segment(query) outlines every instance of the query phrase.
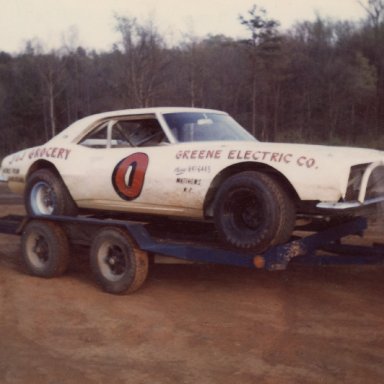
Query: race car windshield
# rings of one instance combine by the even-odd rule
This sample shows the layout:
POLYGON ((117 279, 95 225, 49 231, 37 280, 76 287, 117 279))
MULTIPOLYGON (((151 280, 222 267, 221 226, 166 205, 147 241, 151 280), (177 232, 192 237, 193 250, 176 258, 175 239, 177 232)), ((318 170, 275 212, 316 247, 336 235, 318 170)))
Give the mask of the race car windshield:
POLYGON ((176 140, 180 142, 223 141, 255 141, 257 140, 232 118, 228 115, 216 113, 183 112, 181 113, 172 113, 164 114, 163 116, 176 140))

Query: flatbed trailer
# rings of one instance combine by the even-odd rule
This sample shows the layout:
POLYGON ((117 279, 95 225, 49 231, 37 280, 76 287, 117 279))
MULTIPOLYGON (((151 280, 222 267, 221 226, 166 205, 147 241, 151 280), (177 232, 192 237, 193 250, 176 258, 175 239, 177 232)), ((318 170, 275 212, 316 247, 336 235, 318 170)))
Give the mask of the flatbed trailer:
POLYGON ((225 248, 217 241, 213 240, 214 235, 211 227, 191 226, 178 223, 148 223, 103 217, 91 216, 68 217, 64 216, 31 216, 9 215, 0 219, 0 233, 21 236, 21 254, 23 262, 29 273, 42 277, 52 277, 61 275, 67 270, 70 254, 70 246, 84 246, 89 248, 91 269, 96 279, 105 291, 112 293, 128 293, 137 290, 145 281, 148 273, 149 257, 153 255, 167 256, 192 262, 220 264, 273 271, 286 269, 290 262, 318 265, 341 264, 375 264, 384 262, 384 244, 377 244, 373 246, 362 246, 342 244, 341 240, 348 235, 362 235, 367 226, 366 219, 359 217, 340 223, 330 223, 316 227, 300 228, 305 235, 295 236, 287 243, 273 247, 261 254, 225 248))

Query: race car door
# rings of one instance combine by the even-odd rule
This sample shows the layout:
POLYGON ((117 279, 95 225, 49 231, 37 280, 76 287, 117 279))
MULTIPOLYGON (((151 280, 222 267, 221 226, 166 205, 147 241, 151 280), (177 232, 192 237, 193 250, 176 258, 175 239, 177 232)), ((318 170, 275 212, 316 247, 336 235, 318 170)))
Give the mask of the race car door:
POLYGON ((199 216, 198 207, 189 207, 186 203, 186 195, 175 196, 175 176, 173 167, 176 150, 173 145, 169 145, 169 140, 158 121, 154 115, 142 115, 138 116, 130 116, 102 121, 78 142, 83 149, 82 159, 87 159, 86 173, 84 177, 86 184, 85 188, 77 191, 74 197, 80 207, 119 211, 199 216))

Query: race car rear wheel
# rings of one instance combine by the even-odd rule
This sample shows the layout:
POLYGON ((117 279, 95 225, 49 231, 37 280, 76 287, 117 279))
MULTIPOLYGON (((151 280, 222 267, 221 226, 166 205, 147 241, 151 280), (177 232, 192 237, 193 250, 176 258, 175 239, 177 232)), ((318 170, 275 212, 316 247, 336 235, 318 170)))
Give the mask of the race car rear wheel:
POLYGON ((27 181, 27 185, 24 196, 27 213, 31 215, 58 215, 73 216, 77 214, 77 207, 63 182, 55 173, 47 169, 41 169, 31 174, 27 181))
POLYGON ((67 237, 63 229, 58 225, 53 222, 33 220, 27 224, 22 234, 21 241, 22 260, 24 265, 29 273, 36 276, 48 278, 59 276, 67 270, 69 261, 69 246, 67 237))
POLYGON ((91 246, 90 255, 90 262, 92 271, 98 282, 106 292, 113 293, 130 293, 135 291, 143 285, 148 273, 148 257, 147 253, 137 248, 128 234, 124 229, 107 227, 100 230, 95 236, 91 246))
POLYGON ((288 240, 293 230, 295 219, 295 209, 292 200, 273 177, 259 172, 247 171, 229 177, 222 185, 217 194, 215 202, 214 215, 215 225, 222 239, 228 244, 234 247, 255 252, 262 252, 271 246, 282 243, 288 240))

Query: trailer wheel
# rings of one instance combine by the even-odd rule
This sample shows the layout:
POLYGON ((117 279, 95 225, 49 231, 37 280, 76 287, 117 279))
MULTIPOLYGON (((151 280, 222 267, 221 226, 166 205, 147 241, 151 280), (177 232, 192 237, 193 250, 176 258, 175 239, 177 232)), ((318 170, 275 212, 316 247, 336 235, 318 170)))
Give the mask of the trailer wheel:
POLYGON ((31 174, 31 175, 28 179, 24 197, 27 213, 31 215, 58 215, 75 216, 77 213, 77 207, 69 193, 65 185, 61 179, 48 169, 41 169, 31 174))
POLYGON ((23 231, 21 240, 22 256, 23 263, 29 273, 36 276, 48 278, 60 276, 67 270, 69 261, 69 245, 67 237, 63 229, 55 223, 35 220, 28 223, 23 231))
POLYGON ((141 287, 147 277, 148 271, 148 257, 147 253, 137 248, 133 241, 125 230, 118 228, 111 228, 107 227, 100 230, 96 235, 92 243, 90 253, 90 258, 91 268, 98 282, 106 292, 113 293, 130 293, 135 291, 141 287))
POLYGON ((270 176, 259 172, 247 171, 232 176, 223 183, 217 194, 214 211, 214 217, 215 225, 222 239, 228 244, 237 248, 251 250, 255 252, 264 252, 268 247, 282 243, 288 240, 294 228, 295 216, 295 209, 292 201, 279 184, 270 176))

